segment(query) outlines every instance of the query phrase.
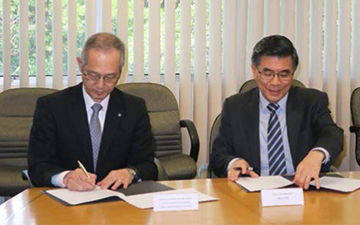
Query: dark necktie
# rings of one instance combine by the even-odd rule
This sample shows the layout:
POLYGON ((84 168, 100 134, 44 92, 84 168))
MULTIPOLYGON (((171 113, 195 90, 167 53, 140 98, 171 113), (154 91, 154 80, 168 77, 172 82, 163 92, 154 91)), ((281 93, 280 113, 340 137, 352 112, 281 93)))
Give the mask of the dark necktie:
POLYGON ((91 140, 92 144, 93 157, 94 169, 94 173, 96 170, 96 168, 98 157, 100 147, 101 139, 102 134, 100 121, 98 115, 99 115, 99 111, 102 109, 102 105, 98 103, 95 103, 92 107, 93 113, 91 117, 90 123, 89 127, 90 127, 91 140))
POLYGON ((271 113, 270 116, 268 124, 268 149, 269 167, 269 171, 270 175, 280 175, 285 174, 287 173, 286 168, 285 157, 284 153, 283 142, 280 124, 276 111, 279 107, 279 105, 275 103, 270 103, 267 107, 271 113))

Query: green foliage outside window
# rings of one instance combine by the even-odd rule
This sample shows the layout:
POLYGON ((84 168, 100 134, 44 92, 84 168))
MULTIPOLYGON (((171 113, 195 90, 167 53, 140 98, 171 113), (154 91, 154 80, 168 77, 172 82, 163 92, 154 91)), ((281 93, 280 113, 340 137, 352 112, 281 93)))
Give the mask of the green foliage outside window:
MULTIPOLYGON (((19 2, 23 0, 10 0, 11 8, 10 16, 11 30, 11 73, 14 77, 19 75, 20 47, 20 31, 19 2)), ((29 72, 30 76, 36 76, 36 35, 35 6, 36 0, 28 0, 29 11, 28 12, 29 52, 29 72)), ((45 73, 51 76, 53 67, 52 63, 52 4, 53 0, 45 0, 45 73)), ((85 0, 77 0, 76 10, 77 38, 77 55, 80 55, 82 47, 85 41, 85 0)), ((128 40, 129 74, 132 74, 134 57, 133 54, 133 0, 128 0, 128 40)), ((63 44, 63 73, 67 74, 67 41, 68 19, 67 4, 68 0, 62 0, 62 22, 63 44)), ((148 39, 149 35, 148 24, 148 0, 145 0, 144 17, 144 59, 145 63, 144 74, 148 73, 149 52, 148 39)), ((176 57, 176 71, 179 71, 180 61, 180 0, 178 0, 176 4, 175 19, 176 23, 175 27, 176 35, 175 45, 176 57)), ((164 0, 161 6, 160 11, 161 53, 160 70, 162 74, 164 70, 164 56, 165 40, 164 19, 165 15, 164 10, 164 0)), ((2 35, 3 13, 2 4, 0 4, 0 76, 3 74, 3 48, 2 35)), ((112 23, 113 33, 117 34, 117 1, 112 1, 112 23)), ((192 32, 191 36, 194 37, 194 28, 195 20, 194 15, 195 5, 193 0, 191 8, 192 14, 191 22, 192 32)), ((192 59, 194 48, 194 39, 192 39, 192 59)))

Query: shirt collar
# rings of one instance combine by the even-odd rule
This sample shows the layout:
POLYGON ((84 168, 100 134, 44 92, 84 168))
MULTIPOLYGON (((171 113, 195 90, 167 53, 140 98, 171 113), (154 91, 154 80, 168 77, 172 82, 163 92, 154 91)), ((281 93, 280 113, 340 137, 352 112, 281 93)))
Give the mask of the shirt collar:
MULTIPOLYGON (((267 107, 270 102, 266 100, 266 99, 263 95, 260 89, 259 91, 260 108, 260 110, 263 112, 268 112, 269 110, 268 111, 267 107)), ((276 103, 280 106, 278 110, 283 110, 285 113, 287 100, 288 98, 288 93, 289 95, 288 91, 285 96, 278 102, 276 103)))
MULTIPOLYGON (((84 87, 84 85, 82 85, 82 90, 84 101, 85 101, 86 111, 91 110, 92 110, 91 107, 97 102, 93 101, 93 100, 86 91, 84 87)), ((109 101, 110 93, 107 97, 102 100, 99 104, 103 105, 101 110, 107 111, 107 109, 109 101)))

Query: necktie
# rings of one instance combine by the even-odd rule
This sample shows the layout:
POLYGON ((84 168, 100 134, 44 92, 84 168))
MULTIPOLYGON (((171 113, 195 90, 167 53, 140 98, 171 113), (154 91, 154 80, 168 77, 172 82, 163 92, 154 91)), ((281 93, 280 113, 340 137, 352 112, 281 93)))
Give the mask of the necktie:
POLYGON ((270 116, 268 124, 268 151, 269 167, 269 171, 270 175, 278 175, 285 174, 287 173, 286 168, 285 158, 283 146, 283 142, 280 124, 276 111, 279 107, 279 105, 275 103, 271 103, 266 107, 268 108, 270 112, 270 116))
POLYGON ((98 115, 99 115, 99 111, 102 109, 102 105, 98 103, 96 103, 91 107, 93 111, 92 117, 91 115, 90 126, 89 124, 91 137, 93 155, 94 171, 95 173, 96 169, 97 161, 100 147, 101 139, 102 134, 100 121, 98 115))

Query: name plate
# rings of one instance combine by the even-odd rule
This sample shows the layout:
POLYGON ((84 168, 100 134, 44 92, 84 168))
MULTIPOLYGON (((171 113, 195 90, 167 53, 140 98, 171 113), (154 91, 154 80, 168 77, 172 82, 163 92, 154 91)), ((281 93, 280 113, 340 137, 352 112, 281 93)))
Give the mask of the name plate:
POLYGON ((185 193, 183 194, 155 194, 154 197, 153 201, 154 205, 153 208, 155 212, 164 211, 173 211, 194 210, 198 210, 199 206, 198 201, 198 194, 196 193, 185 193))
POLYGON ((261 194, 262 206, 273 206, 294 205, 304 205, 303 189, 301 188, 286 188, 282 189, 275 189, 261 190, 261 194))

